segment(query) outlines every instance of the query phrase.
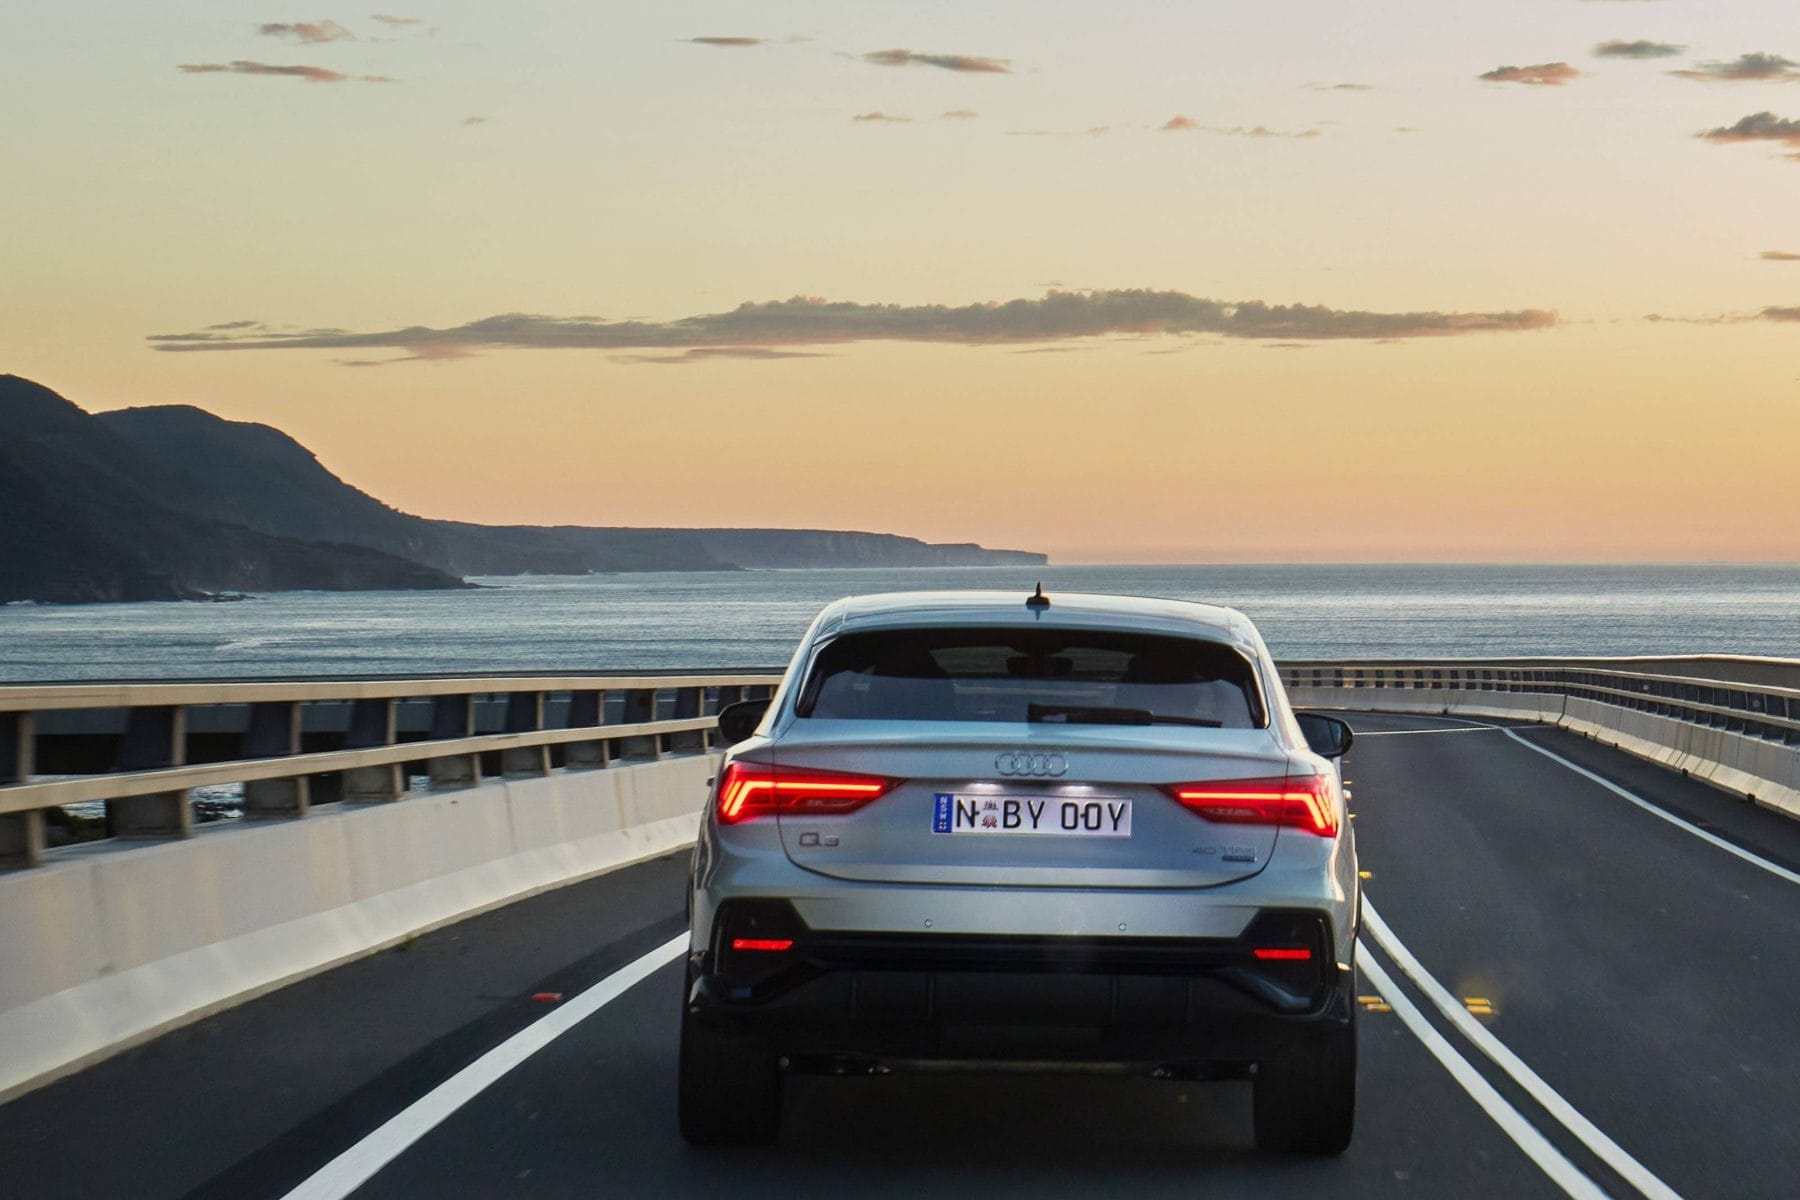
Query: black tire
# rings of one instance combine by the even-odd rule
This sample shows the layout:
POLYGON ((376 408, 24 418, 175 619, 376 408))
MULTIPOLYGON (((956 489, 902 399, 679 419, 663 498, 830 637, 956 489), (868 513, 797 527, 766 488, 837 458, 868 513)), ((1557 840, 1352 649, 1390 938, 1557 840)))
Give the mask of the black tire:
POLYGON ((1271 1059, 1260 1064, 1253 1083, 1254 1129, 1257 1146, 1265 1151, 1290 1154, 1338 1155, 1348 1147, 1353 1133, 1356 1084, 1356 1040, 1354 1018, 1348 1027, 1311 1051, 1271 1059))
POLYGON ((678 1094, 678 1121, 683 1138, 694 1145, 759 1145, 775 1141, 780 1128, 783 1079, 777 1055, 747 1038, 704 1026, 684 1010, 680 1038, 678 1094))

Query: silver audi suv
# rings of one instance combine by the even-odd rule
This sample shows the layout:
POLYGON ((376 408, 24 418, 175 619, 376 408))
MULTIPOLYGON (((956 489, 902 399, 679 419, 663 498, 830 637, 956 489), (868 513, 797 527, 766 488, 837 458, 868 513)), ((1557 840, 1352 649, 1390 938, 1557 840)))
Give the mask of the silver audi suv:
POLYGON ((1268 1150, 1337 1154, 1351 1139, 1355 1091, 1354 954, 1360 878, 1337 765, 1351 735, 1335 718, 1292 712, 1261 635, 1240 612, 1191 602, 1033 594, 986 592, 903 593, 838 600, 813 621, 773 699, 731 706, 719 720, 730 747, 714 782, 694 854, 679 1073, 679 1126, 693 1143, 763 1142, 778 1134, 784 1072, 880 1073, 947 1063, 1106 1064, 1169 1079, 1252 1078, 1256 1142, 1268 1150))

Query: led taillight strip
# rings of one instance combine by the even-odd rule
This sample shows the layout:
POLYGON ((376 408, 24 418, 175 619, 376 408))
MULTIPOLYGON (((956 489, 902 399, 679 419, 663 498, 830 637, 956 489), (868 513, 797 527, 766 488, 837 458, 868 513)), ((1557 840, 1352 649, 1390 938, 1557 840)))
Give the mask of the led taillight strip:
POLYGON ((1168 786, 1165 790, 1191 812, 1209 821, 1234 824, 1265 824, 1294 828, 1323 837, 1336 837, 1337 821, 1328 780, 1322 776, 1278 777, 1212 781, 1168 786))
POLYGON ((899 781, 880 777, 808 771, 786 771, 763 764, 732 763, 726 770, 719 784, 717 807, 718 822, 727 825, 784 811, 817 815, 840 814, 854 811, 891 790, 899 781))

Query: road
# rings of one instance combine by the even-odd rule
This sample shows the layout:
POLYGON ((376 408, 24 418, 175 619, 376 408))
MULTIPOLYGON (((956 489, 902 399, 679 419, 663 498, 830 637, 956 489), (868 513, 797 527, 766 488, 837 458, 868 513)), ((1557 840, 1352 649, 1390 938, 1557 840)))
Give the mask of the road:
POLYGON ((1800 824, 1560 730, 1435 718, 1353 715, 1359 739, 1347 763, 1368 904, 1362 952, 1361 1072, 1357 1139, 1342 1158, 1323 1161, 1266 1157, 1252 1148, 1247 1083, 1189 1084, 1088 1076, 899 1075, 875 1079, 795 1078, 782 1139, 772 1149, 693 1151, 678 1139, 673 1116, 679 971, 666 946, 682 932, 683 858, 653 861, 488 913, 206 1019, 0 1107, 0 1194, 23 1197, 460 1197, 685 1194, 1041 1197, 1129 1192, 1136 1196, 1795 1197, 1800 1187, 1800 824))

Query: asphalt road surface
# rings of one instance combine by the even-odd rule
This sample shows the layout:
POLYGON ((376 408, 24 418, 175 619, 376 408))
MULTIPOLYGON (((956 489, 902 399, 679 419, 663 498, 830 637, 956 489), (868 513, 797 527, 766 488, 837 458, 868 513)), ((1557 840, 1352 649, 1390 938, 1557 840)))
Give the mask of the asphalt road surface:
POLYGON ((1797 1197, 1800 1178, 1800 824, 1563 731, 1450 719, 1354 714, 1359 739, 1346 766, 1365 881, 1358 1135, 1341 1159, 1264 1156, 1252 1147, 1247 1083, 1184 1084, 1121 1077, 945 1074, 791 1080, 782 1139, 769 1149, 689 1149, 674 1130, 674 1087, 685 854, 644 864, 471 919, 194 1024, 0 1107, 0 1194, 10 1197, 547 1197, 609 1195, 1061 1196, 1797 1197))

